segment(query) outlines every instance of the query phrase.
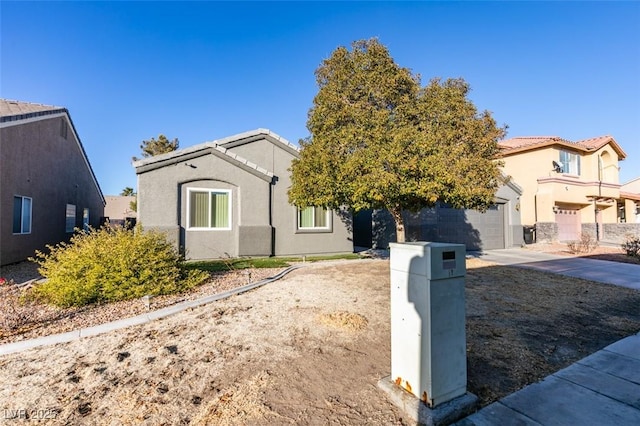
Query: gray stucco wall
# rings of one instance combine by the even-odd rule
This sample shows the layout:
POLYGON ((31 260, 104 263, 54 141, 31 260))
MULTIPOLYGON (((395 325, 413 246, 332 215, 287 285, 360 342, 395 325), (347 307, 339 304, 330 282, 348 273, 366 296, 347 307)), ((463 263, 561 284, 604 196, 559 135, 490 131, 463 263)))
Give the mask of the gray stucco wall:
POLYGON ((0 128, 0 241, 0 263, 4 265, 24 260, 33 254, 36 249, 42 250, 46 245, 68 240, 72 234, 65 232, 66 216, 66 205, 71 204, 76 206, 76 219, 75 226, 81 228, 83 223, 83 210, 88 207, 90 224, 94 227, 100 226, 100 219, 104 214, 104 206, 101 192, 94 181, 66 114, 29 122, 17 122, 10 126, 0 128), (31 234, 13 235, 13 199, 15 195, 32 198, 32 219, 31 234))
POLYGON ((350 215, 339 215, 333 212, 330 219, 331 227, 329 231, 301 231, 297 229, 297 209, 289 203, 287 192, 291 184, 289 168, 291 167, 291 162, 295 157, 295 152, 276 141, 263 139, 231 147, 231 151, 273 172, 277 178, 273 187, 272 201, 273 199, 274 253, 279 256, 290 255, 337 253, 352 252, 353 246, 350 215))
MULTIPOLYGON (((188 259, 202 259, 230 257, 240 256, 239 237, 239 228, 244 226, 257 227, 269 227, 269 183, 252 174, 244 172, 234 165, 211 154, 207 154, 157 169, 138 174, 138 218, 144 228, 164 230, 177 235, 178 245, 184 249, 188 259), (187 193, 189 188, 221 189, 231 191, 231 230, 189 230, 187 222, 187 193)), ((270 255, 270 248, 266 248, 253 255, 270 255)))
POLYGON ((247 142, 225 146, 230 151, 273 173, 275 177, 272 181, 268 181, 239 167, 223 157, 204 151, 198 156, 191 155, 183 160, 178 156, 173 163, 152 170, 138 167, 138 219, 144 228, 163 230, 171 235, 177 235, 178 245, 185 247, 187 258, 198 259, 245 256, 293 255, 349 252, 354 250, 348 225, 350 221, 343 222, 336 214, 332 215, 332 226, 329 231, 315 232, 300 232, 297 228, 297 209, 288 203, 287 190, 290 185, 289 168, 296 151, 277 142, 259 138, 247 142), (232 195, 232 226, 230 230, 189 230, 186 223, 187 188, 229 189, 232 195))

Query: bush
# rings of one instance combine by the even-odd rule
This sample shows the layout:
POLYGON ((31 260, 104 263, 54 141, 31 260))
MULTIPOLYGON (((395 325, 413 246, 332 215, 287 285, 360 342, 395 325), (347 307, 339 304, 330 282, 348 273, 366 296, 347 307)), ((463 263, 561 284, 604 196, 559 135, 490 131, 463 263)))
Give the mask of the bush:
POLYGON ((572 241, 567 244, 570 251, 575 254, 585 253, 589 253, 595 249, 598 245, 597 239, 596 241, 591 234, 584 233, 580 235, 580 241, 572 241))
POLYGON ((640 260, 640 237, 628 236, 626 242, 622 244, 622 249, 625 251, 626 255, 640 260))
POLYGON ((47 254, 36 250, 36 257, 31 259, 40 265, 39 272, 47 281, 33 288, 33 293, 37 299, 63 307, 82 306, 90 303, 116 301, 137 298, 146 295, 162 295, 184 291, 202 282, 207 276, 206 272, 186 269, 184 260, 162 233, 150 231, 143 231, 139 226, 132 230, 127 230, 122 227, 112 227, 106 226, 98 230, 82 231, 75 234, 69 243, 61 243, 55 246, 46 246, 51 251, 47 254))

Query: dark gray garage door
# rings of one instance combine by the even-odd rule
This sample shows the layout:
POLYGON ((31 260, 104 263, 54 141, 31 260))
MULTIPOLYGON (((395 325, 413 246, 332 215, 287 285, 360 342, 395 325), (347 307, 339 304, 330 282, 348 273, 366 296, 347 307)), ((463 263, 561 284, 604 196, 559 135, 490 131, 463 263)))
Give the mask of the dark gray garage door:
POLYGON ((461 243, 466 245, 467 250, 479 250, 500 249, 505 248, 504 221, 504 204, 494 204, 484 214, 474 210, 459 210, 440 207, 438 210, 438 240, 456 243, 461 243))

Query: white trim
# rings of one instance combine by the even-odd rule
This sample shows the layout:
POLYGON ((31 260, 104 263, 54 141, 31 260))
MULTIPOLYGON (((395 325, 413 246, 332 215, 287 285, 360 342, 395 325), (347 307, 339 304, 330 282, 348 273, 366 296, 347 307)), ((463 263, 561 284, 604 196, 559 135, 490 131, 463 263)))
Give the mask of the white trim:
MULTIPOLYGON (((232 230, 233 225, 232 208, 233 203, 232 190, 228 189, 205 188, 199 187, 187 187, 187 197, 186 204, 187 202, 186 215, 186 230, 191 231, 227 231, 232 230), (228 197, 228 226, 223 228, 224 227, 190 227, 190 221, 191 199, 190 194, 193 192, 206 192, 210 195, 213 193, 226 193, 228 197)), ((210 212, 211 204, 209 204, 209 212, 208 217, 210 221, 211 216, 210 212)))
MULTIPOLYGON (((304 209, 296 208, 296 225, 298 230, 302 231, 325 230, 331 230, 331 221, 330 223, 331 218, 330 214, 331 210, 327 209, 324 209, 325 213, 325 220, 326 226, 320 227, 317 226, 305 227, 300 226, 300 212, 304 209)), ((315 207, 311 206, 309 208, 313 208, 314 220, 313 222, 315 223, 315 207)))

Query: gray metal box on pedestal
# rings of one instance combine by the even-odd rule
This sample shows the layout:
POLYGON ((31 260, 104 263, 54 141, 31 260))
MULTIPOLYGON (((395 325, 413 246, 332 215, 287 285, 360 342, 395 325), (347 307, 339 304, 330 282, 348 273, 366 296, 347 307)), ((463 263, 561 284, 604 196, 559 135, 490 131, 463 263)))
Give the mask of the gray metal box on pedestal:
POLYGON ((467 381, 465 321, 465 300, 464 293, 466 268, 465 259, 465 246, 460 244, 418 242, 414 243, 390 243, 391 293, 391 380, 424 402, 431 408, 465 394, 467 381))

